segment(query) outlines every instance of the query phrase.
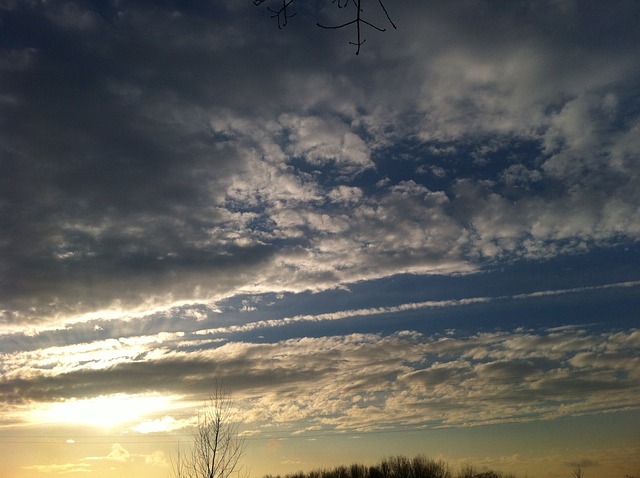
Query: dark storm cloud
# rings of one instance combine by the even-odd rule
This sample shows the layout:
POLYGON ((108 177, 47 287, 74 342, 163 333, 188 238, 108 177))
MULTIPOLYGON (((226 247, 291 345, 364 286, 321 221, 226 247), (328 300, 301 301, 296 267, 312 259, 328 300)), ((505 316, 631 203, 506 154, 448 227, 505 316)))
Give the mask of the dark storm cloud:
MULTIPOLYGON (((277 61, 292 62, 292 57, 266 51, 275 47, 264 32, 274 33, 254 8, 238 9, 232 2, 185 8, 178 4, 157 2, 99 4, 63 2, 42 3, 14 3, 3 11, 2 160, 2 298, 5 322, 13 323, 84 312, 106 307, 115 301, 134 306, 149 294, 191 296, 202 283, 215 295, 247 282, 247 277, 234 279, 240 269, 250 276, 252 268, 274 252, 265 243, 236 245, 233 238, 245 236, 245 224, 251 217, 229 217, 229 211, 221 209, 232 175, 243 174, 246 157, 217 140, 211 126, 211 116, 222 107, 255 113, 289 99, 287 72, 277 61)), ((311 54, 293 54, 298 63, 295 70, 304 76, 312 63, 311 54)), ((289 38, 302 30, 289 30, 289 38)))
MULTIPOLYGON (((111 7, 100 13, 87 4, 55 3, 48 5, 21 5, 3 14, 5 73, 1 84, 7 101, 2 105, 3 250, 2 295, 5 310, 22 312, 34 306, 33 316, 74 312, 76 302, 92 300, 88 308, 105 306, 105 300, 124 299, 129 293, 166 292, 173 287, 167 281, 186 283, 186 289, 196 287, 180 271, 192 269, 223 269, 233 255, 233 267, 248 267, 269 252, 263 247, 206 246, 211 240, 205 231, 221 223, 214 202, 223 192, 225 178, 238 159, 215 150, 205 110, 215 99, 226 98, 214 82, 225 83, 218 71, 222 67, 209 50, 223 47, 207 40, 207 32, 228 23, 226 10, 203 9, 197 16, 151 5, 111 7), (123 281, 136 285, 120 287, 123 281)), ((12 321, 9 311, 4 320, 12 321)))
POLYGON ((638 239, 638 132, 637 1, 610 2, 512 2, 498 6, 490 2, 412 2, 393 8, 392 17, 402 28, 382 34, 367 32, 367 46, 356 59, 348 44, 353 31, 326 32, 303 20, 337 12, 304 6, 283 32, 273 27, 266 11, 232 2, 210 2, 187 7, 178 2, 10 2, 3 5, 0 67, 2 272, 0 297, 5 324, 56 322, 110 308, 126 313, 188 301, 216 301, 249 288, 262 292, 316 290, 401 273, 470 272, 487 262, 518 258, 542 258, 638 239))

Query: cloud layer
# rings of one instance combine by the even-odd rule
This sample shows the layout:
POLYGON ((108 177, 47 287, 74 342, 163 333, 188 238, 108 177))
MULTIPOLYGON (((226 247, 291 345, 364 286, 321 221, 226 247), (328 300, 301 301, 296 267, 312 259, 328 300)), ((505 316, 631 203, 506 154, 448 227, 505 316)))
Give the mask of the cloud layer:
MULTIPOLYGON (((387 6, 397 30, 362 32, 366 42, 355 56, 356 29, 323 30, 314 23, 338 24, 351 10, 295 1, 297 14, 279 31, 265 8, 233 0, 196 2, 0 1, 0 406, 0 429, 22 430, 25 425, 60 426, 73 406, 76 420, 97 427, 85 411, 124 403, 132 414, 117 421, 118 434, 142 439, 192 428, 195 410, 220 377, 233 395, 234 415, 242 421, 245 435, 258 439, 455 428, 638 412, 640 335, 637 325, 638 247, 640 236, 640 56, 640 4, 633 0, 455 1, 410 0, 387 6)), ((73 456, 57 465, 27 464, 26 472, 82 472, 116 466, 166 465, 165 455, 134 449, 122 440, 111 447, 73 456)), ((375 1, 365 10, 368 21, 390 25, 375 1)))
POLYGON ((485 260, 544 257, 638 239, 637 102, 636 3, 620 0, 610 4, 561 2, 514 2, 497 10, 484 2, 464 2, 453 8, 417 2, 393 10, 401 30, 371 36, 357 61, 342 43, 345 37, 307 28, 303 21, 282 32, 271 31, 257 9, 246 12, 230 1, 188 9, 151 2, 143 4, 9 3, 3 6, 4 29, 13 36, 2 48, 2 221, 2 304, 4 324, 35 324, 105 309, 147 307, 150 302, 167 305, 182 300, 217 300, 244 290, 273 291, 314 290, 404 272, 457 272, 474 270, 485 260))
POLYGON ((153 336, 139 336, 4 354, 0 400, 6 404, 5 422, 20 418, 33 401, 46 403, 78 397, 111 396, 124 392, 134 396, 152 393, 177 394, 170 402, 146 407, 148 412, 160 414, 133 428, 140 432, 165 431, 181 425, 166 411, 190 406, 210 391, 212 383, 220 376, 236 397, 236 406, 245 426, 283 426, 366 431, 394 426, 464 426, 512 421, 538 420, 637 407, 640 337, 639 330, 599 333, 585 328, 565 327, 547 330, 512 330, 465 335, 455 331, 429 336, 414 331, 400 331, 390 335, 370 334, 292 338, 269 343, 222 341, 212 336, 161 333, 153 336))

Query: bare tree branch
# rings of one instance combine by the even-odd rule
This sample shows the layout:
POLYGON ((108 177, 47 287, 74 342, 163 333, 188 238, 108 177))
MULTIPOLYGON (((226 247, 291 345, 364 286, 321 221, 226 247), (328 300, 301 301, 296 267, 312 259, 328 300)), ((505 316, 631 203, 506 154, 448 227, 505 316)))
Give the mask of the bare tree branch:
MULTIPOLYGON (((340 10, 350 5, 354 6, 356 10, 356 18, 338 25, 324 25, 317 21, 317 26, 324 29, 334 30, 343 28, 356 24, 356 42, 348 42, 356 47, 356 55, 360 54, 360 49, 366 40, 362 35, 362 26, 366 25, 380 32, 384 32, 387 30, 368 21, 363 18, 364 9, 362 5, 364 0, 331 0, 331 3, 336 4, 340 10)), ((266 8, 272 13, 271 18, 277 18, 278 28, 281 29, 287 25, 289 19, 296 15, 296 13, 290 14, 287 9, 295 0, 282 0, 282 6, 278 9, 266 8)), ((395 24, 392 20, 382 0, 378 0, 379 5, 386 17, 390 25, 395 29, 397 28, 395 24)), ((268 0, 253 0, 254 5, 258 6, 268 0)))
POLYGON ((216 383, 215 388, 203 408, 198 414, 198 425, 193 437, 190 453, 186 455, 179 449, 174 466, 174 478, 229 478, 232 473, 238 470, 239 464, 245 450, 245 442, 238 432, 238 423, 233 421, 231 402, 230 398, 219 383, 216 383))
MULTIPOLYGON (((288 19, 294 17, 297 13, 289 14, 287 8, 292 4, 294 0, 282 0, 282 6, 277 11, 269 7, 268 6, 268 10, 273 13, 270 18, 277 18, 278 28, 281 29, 287 25, 288 19)), ((265 0, 254 0, 254 5, 256 1, 262 2, 265 0)))

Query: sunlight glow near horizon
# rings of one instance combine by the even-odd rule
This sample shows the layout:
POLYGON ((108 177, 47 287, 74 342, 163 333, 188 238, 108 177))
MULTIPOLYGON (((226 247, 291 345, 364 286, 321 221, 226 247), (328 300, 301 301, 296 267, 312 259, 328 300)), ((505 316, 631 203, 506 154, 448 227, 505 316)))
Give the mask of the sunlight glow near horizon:
POLYGON ((102 396, 86 399, 75 399, 49 404, 31 414, 31 421, 35 423, 80 424, 105 428, 124 424, 141 420, 145 417, 161 411, 165 412, 172 408, 172 403, 177 398, 172 396, 115 394, 115 395, 102 396))

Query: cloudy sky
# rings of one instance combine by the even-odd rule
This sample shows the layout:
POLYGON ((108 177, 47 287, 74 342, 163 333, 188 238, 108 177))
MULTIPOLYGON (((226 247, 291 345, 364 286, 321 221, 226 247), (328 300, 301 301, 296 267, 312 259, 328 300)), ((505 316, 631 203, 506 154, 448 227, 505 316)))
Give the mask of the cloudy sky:
POLYGON ((168 476, 177 447, 187 447, 195 412, 220 378, 232 396, 234 413, 247 440, 246 469, 253 478, 354 462, 372 463, 388 455, 415 454, 535 477, 565 477, 579 464, 589 478, 640 476, 640 28, 640 3, 636 0, 433 0, 387 0, 388 19, 378 1, 363 1, 363 19, 385 31, 362 24, 359 53, 356 23, 337 30, 319 29, 355 20, 354 4, 296 0, 288 9, 289 18, 270 18, 279 0, 254 6, 250 0, 100 0, 0 0, 0 456, 1 470, 14 478, 50 476, 168 476))

